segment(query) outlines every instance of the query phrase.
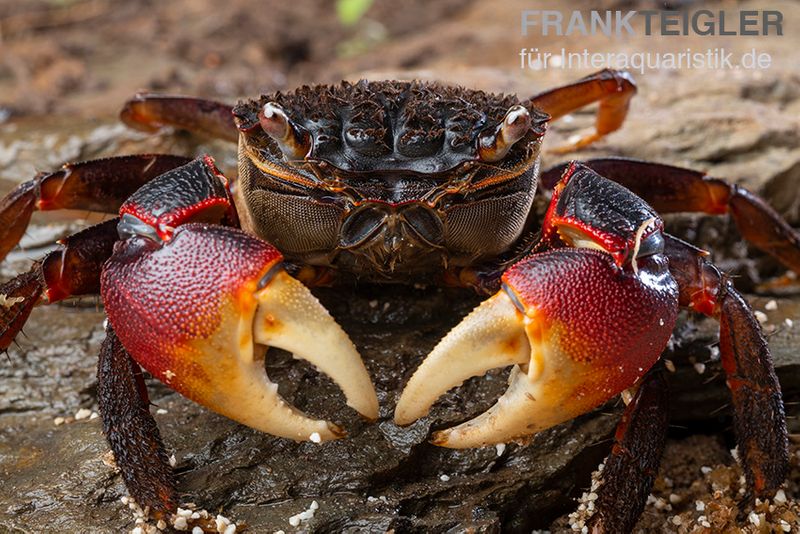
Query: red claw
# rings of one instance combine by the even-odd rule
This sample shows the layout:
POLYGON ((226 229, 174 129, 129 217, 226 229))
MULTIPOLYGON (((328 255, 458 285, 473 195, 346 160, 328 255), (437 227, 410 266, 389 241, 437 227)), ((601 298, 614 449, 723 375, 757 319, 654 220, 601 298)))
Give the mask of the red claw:
POLYGON ((209 339, 228 319, 226 313, 235 318, 248 304, 239 294, 255 292, 258 281, 272 267, 282 259, 278 251, 264 243, 223 227, 190 224, 178 228, 169 244, 162 247, 147 238, 136 238, 118 242, 113 257, 108 261, 101 280, 103 298, 109 318, 123 344, 141 365, 167 385, 198 402, 205 400, 209 378, 208 373, 187 355, 194 340, 209 339))
POLYGON ((572 409, 577 414, 586 412, 634 384, 657 360, 670 337, 677 315, 677 287, 668 272, 665 259, 650 258, 645 278, 619 269, 607 254, 587 249, 564 249, 535 256, 509 270, 503 277, 508 292, 514 295, 525 311, 528 338, 549 344, 549 349, 575 365, 573 378, 581 384, 575 388, 572 409))
POLYGON ((398 404, 395 419, 400 424, 407 424, 424 415, 436 399, 448 389, 491 368, 515 364, 508 390, 489 411, 457 427, 436 433, 432 439, 435 444, 454 448, 471 447, 520 439, 587 412, 635 384, 657 360, 670 337, 677 313, 677 290, 663 257, 646 259, 639 274, 618 268, 610 254, 588 249, 561 249, 531 256, 508 271, 503 277, 504 288, 480 306, 446 336, 425 360, 407 385, 398 404))
POLYGON ((148 237, 135 236, 119 242, 102 275, 102 292, 108 317, 123 345, 140 365, 173 389, 208 408, 261 431, 298 440, 325 440, 342 436, 342 430, 332 423, 310 419, 281 399, 265 371, 264 361, 267 345, 283 348, 317 366, 341 386, 350 405, 369 418, 377 418, 377 400, 365 367, 349 339, 306 288, 283 271, 281 254, 272 246, 237 229, 191 222, 176 229, 168 242, 160 243, 148 237))
POLYGON ((669 340, 678 312, 678 287, 668 268, 660 220, 646 204, 626 190, 595 175, 584 168, 569 168, 556 191, 546 219, 540 249, 545 249, 518 262, 503 275, 503 289, 475 309, 438 344, 409 381, 397 405, 395 421, 405 425, 426 414, 435 400, 445 391, 492 368, 513 365, 509 388, 493 407, 475 419, 433 435, 434 444, 455 448, 472 447, 520 439, 587 412, 637 383, 655 363, 669 340))

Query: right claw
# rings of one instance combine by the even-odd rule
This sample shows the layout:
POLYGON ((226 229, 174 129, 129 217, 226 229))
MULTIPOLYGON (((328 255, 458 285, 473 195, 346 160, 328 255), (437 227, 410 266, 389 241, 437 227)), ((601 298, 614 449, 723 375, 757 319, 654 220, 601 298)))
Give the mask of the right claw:
POLYGON ((505 273, 503 289, 481 304, 442 339, 411 377, 398 402, 394 422, 404 426, 426 415, 433 404, 444 392, 471 377, 481 375, 493 368, 513 366, 507 390, 489 410, 467 422, 435 433, 431 441, 436 445, 453 448, 466 448, 524 439, 538 432, 587 412, 635 384, 655 362, 669 339, 677 311, 676 286, 666 269, 666 260, 653 260, 636 273, 618 268, 610 254, 589 249, 561 249, 531 256, 505 273))
POLYGON ((268 244, 241 231, 225 227, 192 223, 178 227, 166 244, 140 234, 119 242, 103 273, 102 292, 109 319, 126 349, 145 369, 178 392, 220 414, 261 431, 288 439, 321 441, 341 437, 345 431, 331 422, 311 419, 281 398, 265 371, 264 358, 268 346, 280 347, 307 361, 332 378, 343 391, 349 405, 370 421, 378 418, 378 402, 371 380, 353 343, 307 288, 283 271, 281 254, 268 244))

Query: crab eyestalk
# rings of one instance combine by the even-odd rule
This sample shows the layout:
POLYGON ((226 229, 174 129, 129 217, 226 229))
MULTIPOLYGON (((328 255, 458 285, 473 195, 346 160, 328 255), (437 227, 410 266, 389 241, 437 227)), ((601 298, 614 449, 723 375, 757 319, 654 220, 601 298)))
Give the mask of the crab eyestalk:
POLYGON ((529 111, 523 105, 517 105, 510 108, 506 113, 502 121, 493 132, 482 135, 479 139, 479 156, 482 161, 489 162, 496 162, 502 160, 508 153, 514 144, 523 138, 532 127, 533 122, 529 111))
POLYGON ((283 109, 278 104, 268 101, 258 113, 259 122, 262 128, 278 145, 284 156, 290 160, 301 160, 308 154, 311 148, 311 136, 305 129, 290 119, 283 109))

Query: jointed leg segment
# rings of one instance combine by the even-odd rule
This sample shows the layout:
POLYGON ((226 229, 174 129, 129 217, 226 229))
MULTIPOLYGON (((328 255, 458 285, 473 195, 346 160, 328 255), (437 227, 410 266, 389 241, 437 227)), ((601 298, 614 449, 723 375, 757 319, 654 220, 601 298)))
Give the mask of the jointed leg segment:
POLYGON ((0 350, 6 350, 19 332, 36 304, 44 297, 49 304, 74 296, 98 295, 100 291, 100 275, 104 263, 111 256, 114 243, 118 240, 117 225, 119 219, 115 218, 85 229, 62 240, 58 249, 47 254, 43 260, 34 264, 29 271, 18 276, 0 286, 0 294, 5 295, 6 305, 0 308, 0 350))
MULTIPOLYGON (((17 244, 26 230, 33 212, 37 210, 75 209, 115 214, 124 202, 143 185, 168 171, 184 165, 191 160, 182 156, 146 154, 101 159, 63 165, 61 169, 50 173, 43 173, 31 180, 21 184, 0 201, 0 261, 17 244)), ((72 296, 99 294, 101 266, 111 255, 114 242, 118 239, 117 228, 118 218, 83 230, 62 240, 60 249, 50 253, 26 273, 22 274, 0 286, 0 293, 6 297, 5 305, 0 310, 0 350, 6 350, 24 325, 33 308, 44 295, 50 303, 72 296)))
POLYGON ((584 147, 598 140, 621 127, 626 117, 630 102, 636 92, 636 86, 632 77, 626 72, 609 69, 605 69, 571 84, 553 89, 532 97, 529 102, 549 114, 554 120, 595 102, 599 102, 595 133, 586 136, 571 145, 559 148, 556 152, 566 152, 584 147))
POLYGON ((734 412, 734 426, 742 465, 749 487, 757 497, 769 497, 785 479, 788 466, 788 438, 780 386, 774 371, 767 342, 749 306, 727 278, 705 260, 701 251, 669 235, 666 244, 666 251, 670 259, 670 270, 679 284, 681 305, 717 319, 720 324, 720 355, 732 397, 734 412))
POLYGON ((590 532, 630 532, 641 515, 657 475, 666 437, 668 424, 668 387, 660 369, 654 369, 643 378, 617 426, 611 453, 605 460, 600 486, 596 491, 595 512, 587 524, 590 532))
POLYGON ((103 423, 103 430, 130 494, 142 508, 148 507, 158 516, 174 512, 178 504, 173 473, 156 423, 149 410, 150 402, 139 366, 130 356, 116 336, 113 328, 109 326, 99 356, 97 377, 98 403, 103 423))
POLYGON ((214 101, 190 97, 160 95, 156 94, 139 94, 126 103, 120 115, 121 120, 130 127, 152 133, 166 126, 173 127, 233 142, 238 141, 238 131, 233 120, 232 106, 214 101))
POLYGON ((108 158, 67 164, 57 171, 41 174, 31 180, 21 184, 0 201, 0 261, 18 243, 28 226, 32 213, 37 210, 75 209, 115 214, 124 201, 143 185, 159 175, 189 162, 190 158, 169 155, 148 154, 108 158))

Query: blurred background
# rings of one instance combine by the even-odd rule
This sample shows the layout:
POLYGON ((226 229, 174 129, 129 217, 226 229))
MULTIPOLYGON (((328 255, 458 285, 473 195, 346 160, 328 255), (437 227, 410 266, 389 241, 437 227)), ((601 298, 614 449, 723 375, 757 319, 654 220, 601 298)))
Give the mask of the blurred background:
MULTIPOLYGON (((113 112, 132 89, 177 92, 230 99, 316 82, 329 83, 376 71, 401 70, 424 71, 432 77, 456 80, 464 69, 489 69, 509 78, 501 87, 538 90, 560 79, 573 79, 589 72, 531 71, 520 70, 517 52, 521 47, 588 49, 592 52, 701 49, 713 46, 739 52, 754 46, 773 55, 774 72, 794 66, 797 36, 792 30, 798 8, 796 2, 722 1, 718 2, 634 0, 567 2, 518 0, 495 2, 465 0, 409 1, 399 6, 386 0, 296 0, 292 2, 230 0, 223 6, 210 0, 179 0, 174 2, 95 0, 1 0, 0 5, 0 105, 4 117, 59 111, 97 116, 113 112), (572 10, 682 9, 779 10, 784 14, 786 34, 782 37, 674 36, 543 36, 536 26, 525 37, 520 30, 520 13, 526 9, 559 9, 567 18, 572 10)), ((497 89, 498 79, 477 76, 468 82, 497 89)), ((638 31, 642 27, 642 17, 633 19, 638 31)), ((733 84, 733 72, 724 73, 733 84)))

